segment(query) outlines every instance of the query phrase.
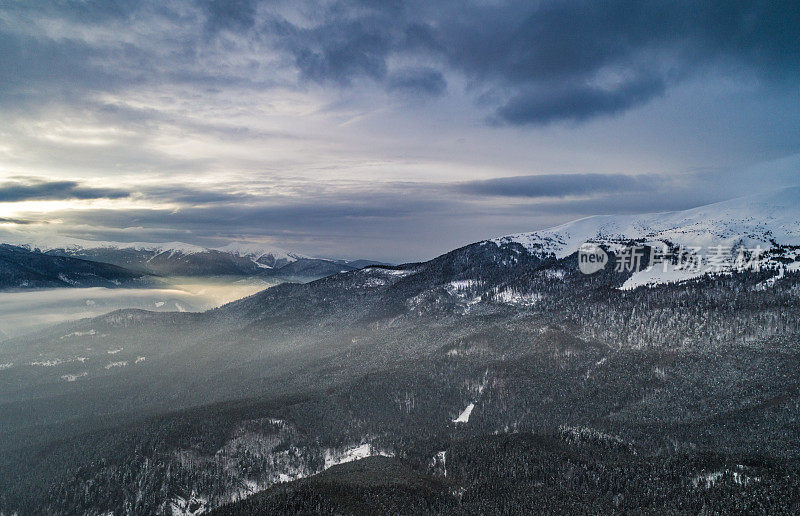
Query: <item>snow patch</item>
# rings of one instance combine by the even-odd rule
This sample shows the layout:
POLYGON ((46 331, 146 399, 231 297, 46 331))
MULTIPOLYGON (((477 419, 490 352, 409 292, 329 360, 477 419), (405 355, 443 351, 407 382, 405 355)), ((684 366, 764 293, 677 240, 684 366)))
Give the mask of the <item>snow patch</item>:
POLYGON ((494 300, 499 303, 503 304, 521 306, 533 306, 542 300, 543 296, 539 292, 522 293, 510 288, 501 289, 499 287, 494 290, 494 300))
POLYGON ((80 372, 82 373, 74 374, 70 374, 62 375, 61 378, 62 379, 68 382, 73 382, 77 380, 79 378, 87 376, 89 374, 86 372, 80 372))
POLYGON ((395 455, 391 452, 377 449, 367 442, 341 451, 330 449, 325 450, 324 457, 324 470, 333 466, 366 458, 372 456, 380 456, 391 457, 395 455))
POLYGON ((448 284, 449 290, 457 291, 466 290, 481 285, 482 283, 476 280, 470 279, 465 280, 459 280, 453 281, 448 284))
POLYGON ((362 269, 362 270, 370 272, 376 272, 382 274, 399 277, 405 277, 414 274, 419 271, 415 270, 392 269, 388 269, 377 267, 370 267, 372 268, 362 269))
POLYGON ((70 278, 65 274, 63 273, 59 273, 58 275, 58 279, 70 285, 76 285, 79 283, 78 282, 70 278))
POLYGON ((68 361, 63 359, 57 358, 54 359, 37 361, 30 362, 29 365, 33 366, 52 367, 59 365, 68 361))
POLYGON ((726 474, 730 474, 734 483, 740 486, 748 485, 751 482, 758 482, 762 479, 758 477, 751 477, 743 473, 744 466, 737 466, 738 471, 727 469, 700 473, 691 480, 694 487, 703 487, 707 489, 713 488, 726 474))
POLYGON ((391 284, 389 280, 385 278, 377 277, 369 277, 365 279, 362 285, 365 287, 377 287, 386 286, 391 284))
POLYGON ((585 376, 585 380, 588 380, 590 378, 593 371, 601 366, 606 363, 608 357, 604 357, 598 361, 592 366, 588 368, 585 376))
POLYGON ((458 280, 448 283, 445 287, 449 295, 457 298, 468 305, 474 305, 480 302, 482 299, 482 295, 477 295, 471 290, 479 288, 483 285, 482 281, 471 279, 467 279, 465 280, 458 280))
POLYGON ((126 366, 128 365, 128 361, 118 361, 116 362, 112 362, 108 363, 105 367, 105 369, 109 370, 109 369, 117 367, 121 368, 126 366))
POLYGON ((91 329, 87 331, 76 331, 65 335, 59 338, 62 339, 68 338, 72 337, 91 336, 92 336, 97 334, 96 330, 92 329, 91 329))
POLYGON ((544 269, 541 273, 545 278, 559 280, 564 279, 566 275, 566 271, 561 269, 544 269))
POLYGON ((176 496, 170 504, 171 511, 173 516, 191 516, 206 513, 208 508, 208 499, 193 492, 191 496, 187 498, 176 496))
POLYGON ((678 283, 696 278, 704 275, 707 272, 701 268, 699 270, 681 269, 675 268, 675 265, 669 263, 665 264, 659 264, 641 271, 635 272, 620 286, 620 290, 632 290, 638 287, 672 283, 678 283))
POLYGON ((794 263, 787 267, 779 267, 778 271, 776 275, 760 283, 755 286, 755 290, 762 291, 774 287, 775 283, 779 280, 785 277, 785 273, 787 269, 796 269, 795 265, 800 265, 800 263, 794 263))
POLYGON ((470 403, 459 415, 457 418, 452 420, 455 423, 467 423, 475 406, 475 403, 470 403))

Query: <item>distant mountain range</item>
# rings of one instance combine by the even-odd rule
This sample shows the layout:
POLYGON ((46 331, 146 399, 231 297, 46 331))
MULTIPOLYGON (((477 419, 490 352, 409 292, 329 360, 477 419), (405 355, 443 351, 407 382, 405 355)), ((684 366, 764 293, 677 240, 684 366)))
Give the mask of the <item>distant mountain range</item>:
POLYGON ((792 494, 800 491, 797 412, 800 405, 800 255, 800 187, 679 212, 627 217, 593 217, 548 230, 480 241, 422 263, 368 267, 301 284, 282 284, 204 313, 159 313, 125 309, 4 342, 0 354, 0 502, 7 512, 72 514, 114 512, 195 514, 217 509, 222 514, 285 513, 569 513, 613 507, 620 513, 793 513, 792 494), (660 247, 765 247, 760 270, 719 269, 689 276, 641 276, 644 272, 606 267, 590 275, 579 271, 579 248, 590 240, 616 261, 627 246, 660 247))
POLYGON ((134 271, 115 265, 71 257, 53 256, 31 251, 25 248, 6 244, 0 244, 0 289, 19 289, 65 287, 143 287, 152 285, 147 274, 134 271))
MULTIPOLYGON (((795 260, 800 254, 800 229, 795 222, 799 216, 797 205, 798 188, 788 188, 776 193, 732 200, 683 211, 642 215, 593 216, 548 229, 502 237, 490 241, 498 245, 519 244, 528 253, 542 257, 562 258, 576 252, 582 243, 591 242, 619 251, 621 246, 635 244, 652 248, 665 246, 673 252, 695 250, 708 253, 714 246, 723 246, 730 255, 726 261, 733 264, 737 250, 759 247, 763 250, 762 265, 769 267, 791 264, 789 270, 798 266, 795 260)), ((380 262, 368 260, 342 260, 311 257, 274 247, 248 243, 233 243, 217 248, 208 248, 180 242, 154 243, 97 242, 74 239, 60 239, 52 242, 23 242, 21 247, 51 256, 76 258, 115 265, 126 269, 135 275, 176 276, 260 276, 295 282, 306 282, 372 265, 387 265, 380 262)), ((638 271, 629 278, 623 288, 634 288, 639 285, 683 281, 704 274, 703 270, 667 266, 638 271)), ((53 284, 69 285, 56 277, 53 284)))
MULTIPOLYGON (((219 248, 206 248, 180 242, 156 243, 143 243, 97 242, 74 239, 60 239, 50 242, 21 243, 17 249, 53 257, 70 258, 113 265, 125 269, 138 278, 144 275, 165 276, 258 276, 297 282, 307 282, 333 274, 355 270, 365 266, 381 263, 368 260, 339 260, 310 257, 276 248, 258 245, 233 243, 219 248)), ((30 281, 24 284, 21 279, 14 284, 18 288, 40 286, 46 284, 30 281)), ((47 286, 69 285, 69 282, 56 282, 47 286)), ((11 274, 11 264, 6 274, 11 274)), ((63 266, 67 267, 69 262, 63 262, 63 266)), ((105 286, 98 283, 90 286, 105 286)))

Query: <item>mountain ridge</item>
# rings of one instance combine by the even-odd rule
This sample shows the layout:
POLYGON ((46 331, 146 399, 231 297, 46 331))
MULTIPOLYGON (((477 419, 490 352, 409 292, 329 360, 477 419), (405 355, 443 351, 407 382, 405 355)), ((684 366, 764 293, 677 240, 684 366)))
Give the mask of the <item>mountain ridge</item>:
MULTIPOLYGON (((751 258, 754 253, 759 253, 753 266, 780 271, 800 270, 800 186, 785 188, 768 193, 741 197, 685 210, 627 215, 595 215, 538 231, 508 235, 485 241, 501 245, 515 243, 523 246, 530 253, 561 258, 577 252, 584 243, 594 243, 618 251, 623 247, 637 245, 667 249, 675 258, 719 254, 714 272, 722 273, 729 272, 736 267, 737 259, 751 258)), ((623 288, 633 288, 642 285, 684 281, 701 276, 705 271, 679 267, 672 263, 665 263, 663 267, 637 271, 623 288)))
POLYGON ((224 246, 214 248, 174 241, 165 243, 93 241, 64 237, 44 242, 33 238, 13 244, 33 252, 39 252, 46 255, 68 257, 115 265, 142 274, 170 276, 263 276, 286 281, 307 282, 340 272, 358 269, 368 265, 382 263, 365 259, 349 260, 317 258, 271 246, 255 243, 232 242, 224 246))
POLYGON ((8 244, 0 244, 0 289, 50 288, 65 287, 92 287, 149 286, 146 274, 134 272, 116 265, 70 257, 51 256, 8 244))
POLYGON ((589 241, 673 238, 676 243, 702 245, 711 240, 723 240, 729 243, 736 243, 736 239, 744 239, 746 243, 770 245, 772 239, 779 239, 782 245, 800 245, 800 186, 783 188, 769 193, 740 197, 685 210, 670 211, 625 215, 597 215, 581 218, 560 225, 531 232, 508 235, 491 239, 499 244, 506 242, 518 242, 533 250, 551 252, 558 257, 563 257, 578 250, 579 245, 589 241), (783 230, 775 235, 776 228, 783 230))

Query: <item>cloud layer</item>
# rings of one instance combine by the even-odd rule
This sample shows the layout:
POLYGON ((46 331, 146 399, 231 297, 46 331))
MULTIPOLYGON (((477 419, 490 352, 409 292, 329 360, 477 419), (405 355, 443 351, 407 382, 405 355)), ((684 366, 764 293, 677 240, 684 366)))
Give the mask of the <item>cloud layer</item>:
POLYGON ((293 80, 345 87, 365 78, 391 91, 423 96, 443 94, 450 76, 456 82, 468 81, 475 97, 494 111, 488 118, 496 123, 542 124, 560 120, 582 120, 626 111, 665 93, 674 86, 698 74, 718 72, 749 75, 767 83, 794 86, 798 78, 800 16, 793 0, 756 1, 728 0, 662 2, 657 0, 596 2, 581 0, 534 2, 366 2, 347 0, 328 2, 276 2, 203 0, 194 2, 23 2, 6 7, 3 18, 5 29, 0 36, 0 73, 7 78, 1 89, 5 99, 25 99, 28 95, 69 96, 87 89, 106 89, 140 83, 164 81, 197 84, 213 87, 271 85, 293 80))
POLYGON ((130 196, 130 192, 118 189, 106 188, 94 188, 83 185, 75 181, 50 181, 34 178, 18 178, 8 182, 0 183, 0 202, 14 202, 34 200, 68 200, 75 199, 79 200, 98 199, 117 199, 130 196))
POLYGON ((490 195, 512 197, 551 198, 560 198, 570 196, 581 196, 612 193, 651 192, 658 189, 663 182, 663 178, 648 176, 634 176, 618 174, 543 174, 539 175, 507 177, 467 182, 459 186, 462 191, 478 195, 490 195))
POLYGON ((214 244, 233 239, 267 241, 310 254, 371 257, 393 261, 423 258, 487 236, 534 229, 590 214, 678 209, 796 182, 800 151, 800 12, 793 1, 604 1, 575 0, 483 2, 244 0, 176 0, 132 2, 31 0, 0 5, 0 229, 26 234, 40 230, 87 238, 134 240, 178 240, 214 244))

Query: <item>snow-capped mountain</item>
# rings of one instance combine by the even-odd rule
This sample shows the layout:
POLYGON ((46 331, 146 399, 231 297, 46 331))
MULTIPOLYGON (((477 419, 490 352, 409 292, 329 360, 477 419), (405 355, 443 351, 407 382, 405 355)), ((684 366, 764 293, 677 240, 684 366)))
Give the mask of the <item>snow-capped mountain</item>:
MULTIPOLYGON (((758 267, 797 270, 800 263, 795 260, 800 256, 800 187, 790 187, 766 194, 743 197, 686 210, 638 215, 612 215, 592 216, 540 231, 504 236, 491 241, 499 245, 519 243, 534 255, 562 258, 578 251, 582 244, 592 242, 618 250, 622 246, 632 242, 658 249, 666 246, 673 251, 702 255, 712 252, 722 252, 726 254, 724 262, 716 271, 723 272, 734 268, 738 253, 760 248, 762 252, 758 267)), ((625 287, 684 280, 702 274, 706 270, 667 266, 637 272, 626 283, 625 287)))
POLYGON ((74 257, 117 265, 142 273, 170 276, 218 276, 225 275, 236 276, 257 275, 264 269, 252 259, 230 253, 179 242, 156 243, 81 242, 62 247, 52 244, 44 248, 37 245, 28 244, 33 249, 37 249, 49 255, 74 257))
POLYGON ((233 242, 224 246, 215 248, 215 250, 246 258, 253 260, 256 264, 265 268, 278 268, 300 259, 306 259, 310 257, 297 253, 292 252, 276 247, 271 247, 256 243, 249 243, 233 242))
POLYGON ((160 243, 136 242, 92 241, 66 237, 55 238, 3 239, 31 251, 35 251, 52 256, 70 257, 116 265, 138 273, 171 276, 267 276, 290 281, 304 282, 378 263, 370 260, 358 260, 352 261, 310 257, 302 254, 263 244, 235 242, 216 248, 204 247, 177 241, 160 243))
POLYGON ((133 250, 137 251, 162 253, 167 252, 187 254, 207 251, 204 247, 177 241, 156 243, 150 242, 130 242, 96 241, 67 237, 40 237, 21 240, 17 239, 19 246, 45 253, 52 251, 59 251, 78 252, 87 250, 98 249, 133 250))

